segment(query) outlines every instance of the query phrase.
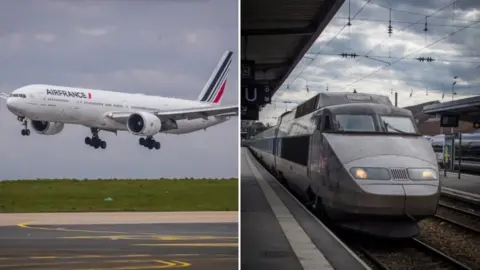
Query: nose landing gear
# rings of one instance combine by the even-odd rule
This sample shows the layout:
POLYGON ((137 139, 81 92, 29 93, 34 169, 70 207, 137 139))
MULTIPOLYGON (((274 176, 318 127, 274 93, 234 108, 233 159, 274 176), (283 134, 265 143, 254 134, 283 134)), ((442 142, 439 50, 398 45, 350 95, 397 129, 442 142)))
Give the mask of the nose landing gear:
POLYGON ((150 150, 154 148, 157 150, 158 150, 162 147, 161 146, 160 142, 155 141, 152 136, 149 136, 145 138, 139 138, 139 144, 150 149, 150 150))
POLYGON ((28 122, 26 118, 24 117, 18 117, 18 120, 22 122, 22 124, 24 127, 21 131, 21 135, 24 136, 29 136, 30 134, 30 130, 28 128, 28 122))

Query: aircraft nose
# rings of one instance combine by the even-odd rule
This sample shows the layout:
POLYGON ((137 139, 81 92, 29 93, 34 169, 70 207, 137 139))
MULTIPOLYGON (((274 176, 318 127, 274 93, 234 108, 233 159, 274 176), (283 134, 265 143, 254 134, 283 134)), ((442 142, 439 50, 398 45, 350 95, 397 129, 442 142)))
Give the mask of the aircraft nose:
POLYGON ((17 101, 13 98, 8 98, 6 102, 6 105, 9 110, 12 111, 12 112, 17 110, 18 106, 18 101, 17 101))

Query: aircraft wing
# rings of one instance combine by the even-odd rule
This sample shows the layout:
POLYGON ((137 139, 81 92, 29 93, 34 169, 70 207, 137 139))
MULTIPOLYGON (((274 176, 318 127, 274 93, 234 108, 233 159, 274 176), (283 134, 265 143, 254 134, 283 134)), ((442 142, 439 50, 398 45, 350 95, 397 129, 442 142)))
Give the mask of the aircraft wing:
MULTIPOLYGON (((213 116, 238 116, 238 106, 234 105, 229 106, 222 106, 206 107, 186 109, 164 111, 150 112, 158 117, 162 120, 191 120, 201 118, 205 118, 213 116)), ((116 121, 120 123, 126 123, 127 118, 134 112, 109 112, 105 116, 116 121)))
POLYGON ((3 92, 1 93, 0 94, 0 98, 7 100, 5 99, 8 99, 9 95, 9 94, 3 92))

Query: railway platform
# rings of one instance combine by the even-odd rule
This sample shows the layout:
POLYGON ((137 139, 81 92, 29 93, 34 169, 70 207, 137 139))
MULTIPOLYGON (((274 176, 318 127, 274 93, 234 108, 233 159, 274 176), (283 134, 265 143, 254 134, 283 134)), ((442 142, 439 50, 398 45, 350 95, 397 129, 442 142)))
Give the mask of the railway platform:
POLYGON ((442 186, 442 192, 448 195, 452 195, 458 197, 471 201, 476 202, 480 204, 480 175, 465 174, 462 173, 459 180, 458 177, 458 172, 447 172, 447 176, 445 178, 443 170, 440 173, 440 179, 442 186))
POLYGON ((370 269, 327 228, 302 205, 264 169, 246 148, 242 148, 241 169, 241 247, 241 268, 247 270, 273 269, 280 270, 299 270, 346 269, 351 270, 370 269))

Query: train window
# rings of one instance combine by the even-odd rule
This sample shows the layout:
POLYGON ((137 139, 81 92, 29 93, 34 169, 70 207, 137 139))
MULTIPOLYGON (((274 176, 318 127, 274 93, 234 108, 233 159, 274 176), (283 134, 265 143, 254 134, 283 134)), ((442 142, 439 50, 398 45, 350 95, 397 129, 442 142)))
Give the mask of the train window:
POLYGON ((335 115, 335 119, 334 124, 335 129, 339 131, 362 132, 375 132, 376 130, 373 117, 370 115, 335 115))
POLYGON ((382 116, 380 117, 381 123, 385 128, 387 132, 402 133, 417 133, 414 125, 411 119, 412 118, 407 117, 389 116, 382 116))
POLYGON ((331 131, 331 122, 330 115, 325 115, 324 118, 324 131, 331 131))

